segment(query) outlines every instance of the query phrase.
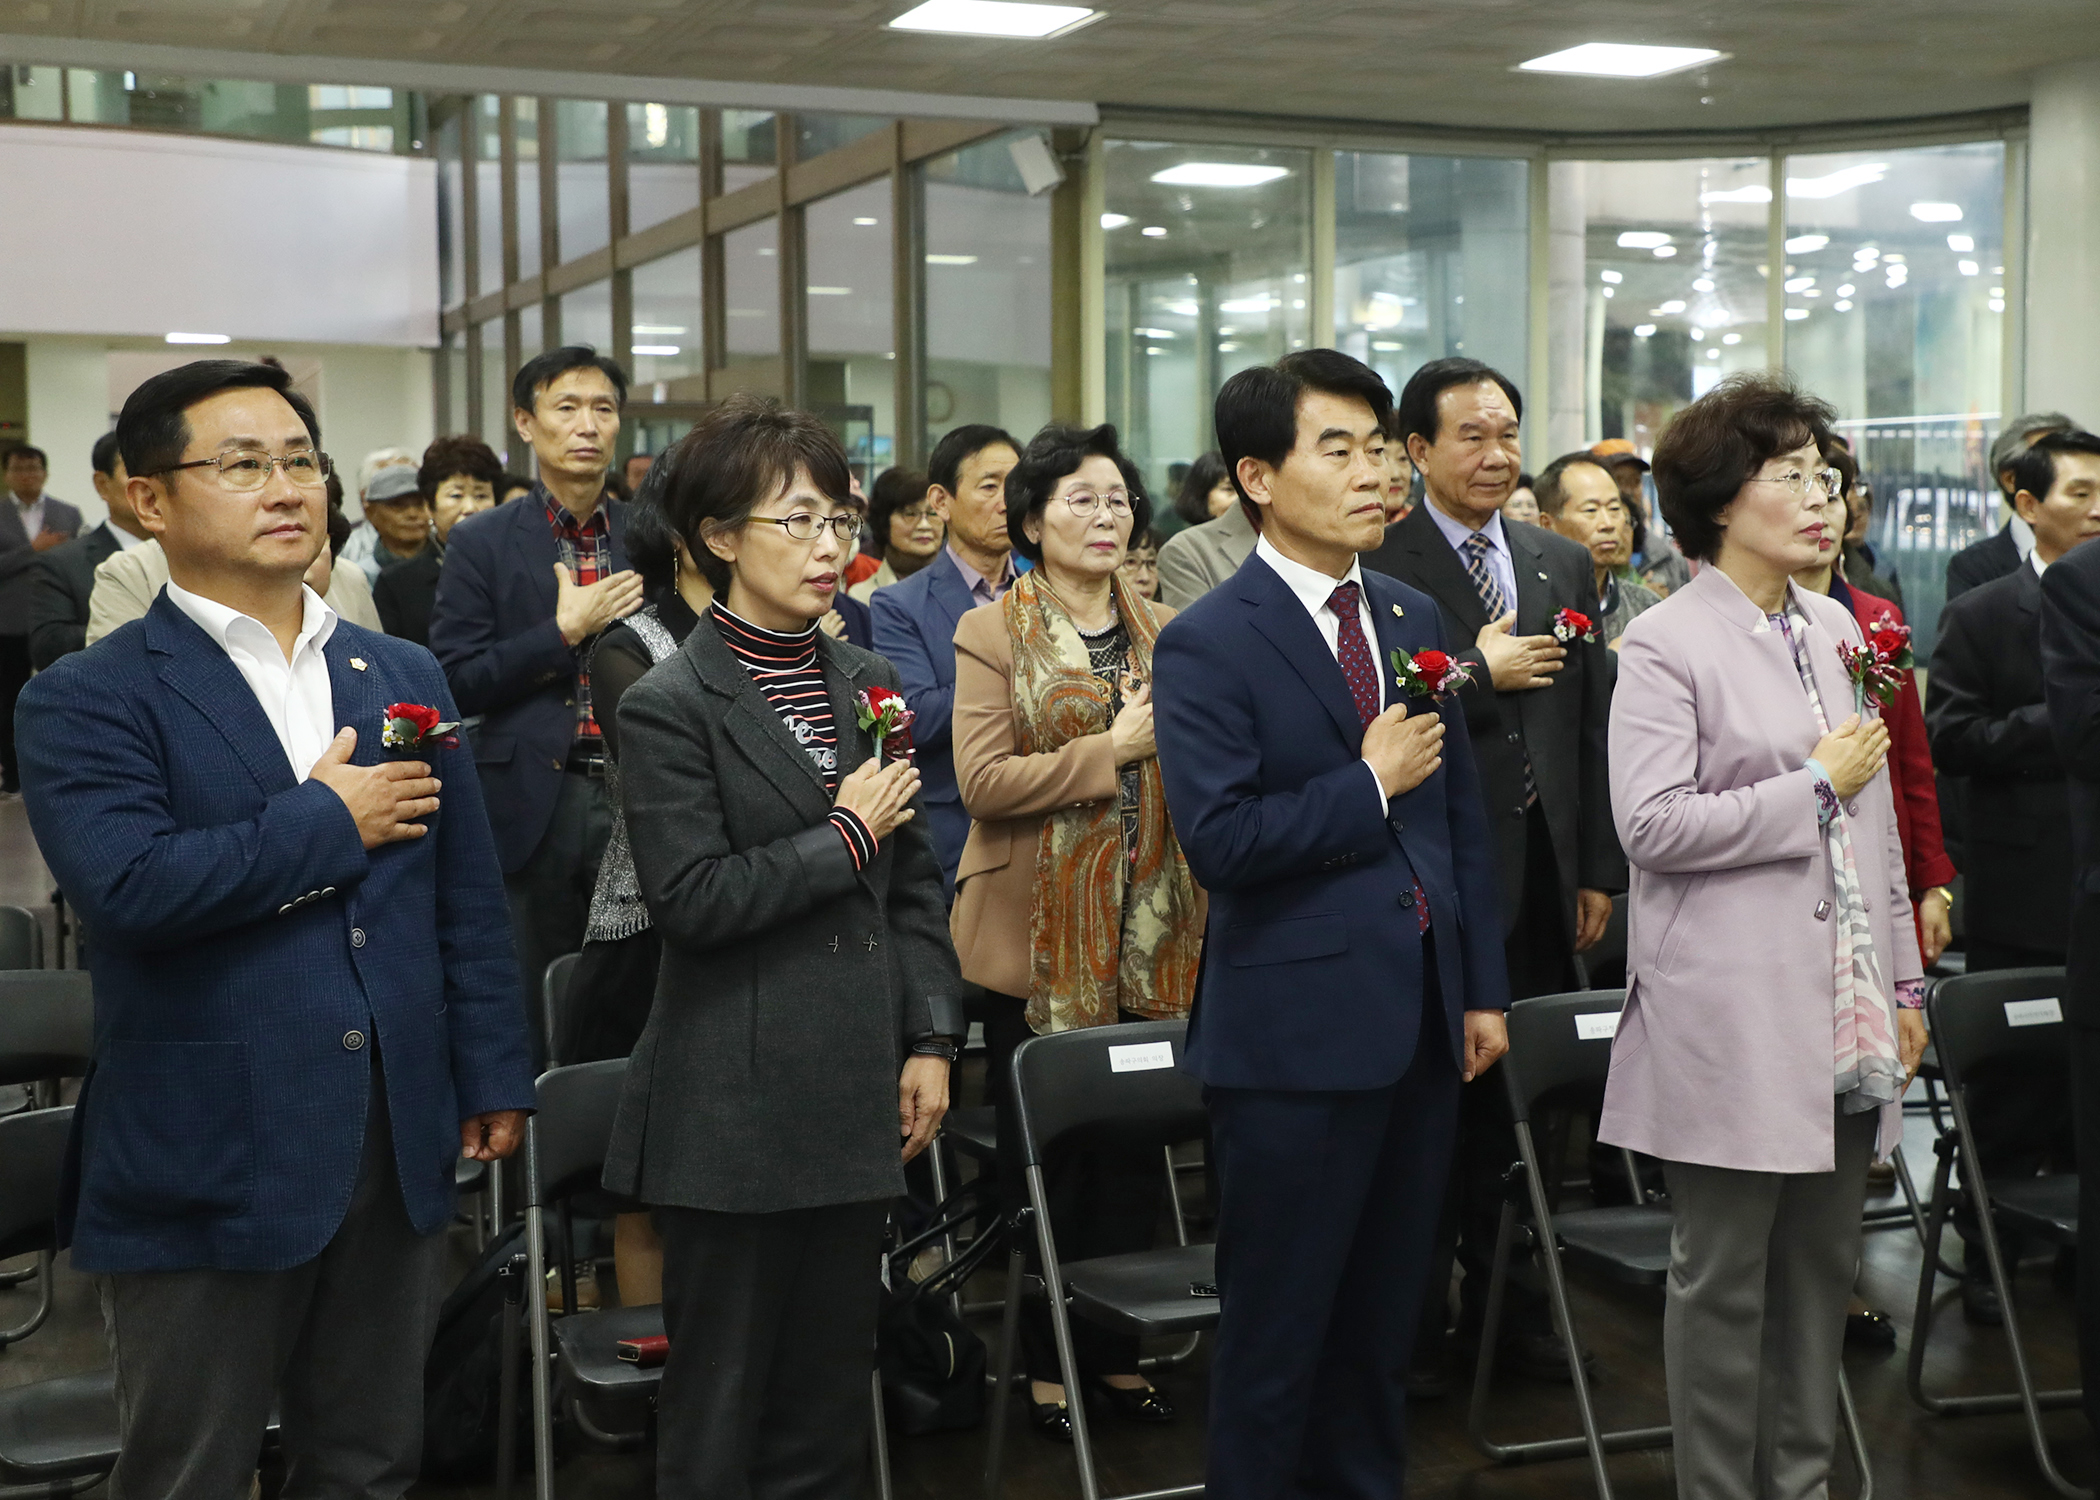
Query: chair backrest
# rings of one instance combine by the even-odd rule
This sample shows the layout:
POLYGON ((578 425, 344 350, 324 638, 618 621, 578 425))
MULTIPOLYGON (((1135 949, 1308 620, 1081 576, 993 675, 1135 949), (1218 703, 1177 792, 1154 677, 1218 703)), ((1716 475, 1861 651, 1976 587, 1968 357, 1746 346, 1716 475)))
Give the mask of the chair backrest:
POLYGON ((61 1176, 74 1109, 67 1106, 19 1113, 0 1118, 0 1259, 55 1248, 61 1176))
POLYGON ((567 1034, 568 1003, 574 972, 580 959, 580 953, 566 953, 550 961, 543 972, 541 996, 542 1005, 541 1020, 547 1062, 550 1067, 559 1065, 559 1050, 567 1034))
POLYGON ((1990 971, 1951 977, 1937 982, 1928 997, 1928 1021, 1938 1059, 1950 1086, 1960 1087, 1965 1073, 2003 1059, 2051 1060, 2060 1068, 2069 1056, 2069 1033, 2061 1002, 2067 974, 2060 966, 1990 971))
POLYGON ((1545 1096, 1574 1085, 1602 1085, 1609 1072, 1612 1040, 1625 998, 1624 990, 1590 990, 1515 1001, 1507 1014, 1509 1050, 1498 1065, 1515 1120, 1528 1122, 1532 1109, 1545 1096))
POLYGON ((84 1075, 94 1052, 94 1020, 92 978, 85 970, 40 970, 0 971, 0 1085, 84 1075))
POLYGON ((0 970, 35 970, 43 968, 43 934, 41 924, 33 913, 23 907, 0 904, 0 970))
POLYGON ((1108 1025, 1031 1037, 1013 1055, 1011 1085, 1021 1128, 1024 1166, 1040 1164, 1048 1147, 1069 1131, 1113 1123, 1118 1141, 1154 1141, 1164 1145, 1201 1137, 1208 1123, 1200 1083, 1178 1067, 1186 1036, 1186 1022, 1170 1021, 1108 1025))
POLYGON ((536 1084, 536 1111, 527 1124, 526 1206, 546 1206, 598 1186, 628 1065, 626 1059, 613 1059, 552 1069, 539 1077, 536 1084))

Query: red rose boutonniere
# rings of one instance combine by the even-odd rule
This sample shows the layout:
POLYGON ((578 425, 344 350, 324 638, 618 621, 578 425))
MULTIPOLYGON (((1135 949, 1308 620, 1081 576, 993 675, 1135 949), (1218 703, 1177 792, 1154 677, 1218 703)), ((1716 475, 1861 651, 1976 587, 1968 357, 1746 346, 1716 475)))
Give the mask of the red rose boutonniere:
POLYGON ((1409 656, 1398 650, 1391 651, 1390 658, 1398 686, 1410 697, 1428 696, 1439 705, 1447 694, 1472 681, 1471 668, 1438 650, 1426 649, 1409 656))
POLYGON ((381 742, 387 750, 399 753, 414 753, 437 748, 458 748, 459 740, 452 732, 459 727, 457 722, 442 722, 436 709, 419 704, 399 703, 385 707, 381 742))
POLYGON ((1596 625, 1589 616, 1570 608, 1563 608, 1554 617, 1552 632, 1555 639, 1564 644, 1577 640, 1594 643, 1599 639, 1599 633, 1596 625))
POLYGON ((884 741, 893 735, 901 739, 906 754, 911 749, 909 732, 916 716, 899 693, 877 684, 863 690, 856 695, 858 725, 865 731, 870 732, 874 740, 876 765, 881 766, 884 741))
POLYGON ((1838 646, 1839 656, 1855 689, 1855 712, 1864 718, 1868 697, 1884 708, 1891 703, 1902 682, 1903 673, 1914 667, 1910 628, 1897 622, 1892 613, 1884 613, 1867 628, 1868 644, 1860 647, 1846 641, 1838 646))

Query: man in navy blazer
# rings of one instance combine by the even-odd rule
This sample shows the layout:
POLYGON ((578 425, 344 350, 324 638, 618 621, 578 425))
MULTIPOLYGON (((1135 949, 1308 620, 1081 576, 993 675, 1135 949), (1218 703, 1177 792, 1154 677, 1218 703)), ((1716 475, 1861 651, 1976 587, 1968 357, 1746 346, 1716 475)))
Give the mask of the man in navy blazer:
POLYGON ((520 367, 513 384, 514 423, 533 452, 538 479, 527 495, 458 522, 451 533, 431 617, 429 640, 463 712, 483 717, 473 736, 475 761, 492 811, 529 1012, 537 1014, 540 978, 550 960, 580 950, 600 858, 610 832, 602 743, 590 703, 588 659, 599 632, 641 606, 644 586, 624 554, 625 506, 606 497, 605 484, 621 425, 627 380, 617 363, 582 345, 543 353, 520 367))
POLYGON ((1220 449, 1262 536, 1238 573, 1168 623, 1155 650, 1155 727, 1167 798, 1191 871, 1211 895, 1206 943, 1184 1062, 1207 1086, 1221 1196, 1216 1241, 1222 1317, 1212 1364, 1208 1488, 1215 1500, 1280 1500, 1287 1495, 1397 1497, 1404 1489, 1405 1375, 1452 1150, 1461 1082, 1486 1070, 1506 1047, 1500 880, 1461 707, 1402 687, 1391 658, 1448 647, 1434 600, 1357 562, 1383 536, 1383 453, 1393 398, 1376 373, 1340 352, 1317 348, 1231 377, 1214 409, 1220 449))
POLYGON ((426 651, 343 622, 300 580, 327 540, 325 476, 311 411, 280 367, 214 359, 155 376, 128 398, 117 428, 139 520, 163 542, 171 580, 145 616, 33 679, 18 705, 27 810, 43 856, 96 938, 95 1055, 79 1096, 60 1222, 78 1268, 98 1274, 114 1359, 123 1448, 111 1484, 116 1495, 245 1494, 274 1405, 295 1486, 309 1494, 401 1495, 420 1454, 422 1371, 445 1278, 457 1158, 500 1159, 516 1145, 533 1091, 494 847, 468 753, 442 740, 390 748, 384 736, 389 705, 421 705, 456 719, 441 673, 426 651))
POLYGON ((971 820, 962 805, 952 761, 952 717, 956 674, 954 632, 964 612, 1002 597, 1016 573, 1006 526, 1005 478, 1018 461, 1018 445, 1006 431, 984 424, 971 424, 945 434, 929 458, 929 498, 947 523, 947 543, 931 562, 906 579, 876 591, 869 601, 875 650, 896 666, 904 697, 916 716, 911 732, 929 826, 950 900, 971 820))

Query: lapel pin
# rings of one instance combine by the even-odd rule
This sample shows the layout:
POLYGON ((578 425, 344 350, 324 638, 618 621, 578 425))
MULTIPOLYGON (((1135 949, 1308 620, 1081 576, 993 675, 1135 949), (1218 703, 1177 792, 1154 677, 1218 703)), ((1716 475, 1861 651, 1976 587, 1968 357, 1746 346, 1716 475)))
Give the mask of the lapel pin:
POLYGON ((1391 607, 1393 615, 1397 618, 1404 618, 1404 610, 1399 604, 1393 604, 1391 607))
POLYGON ((349 665, 355 670, 362 672, 367 670, 367 663, 361 658, 352 656, 349 660, 349 665))
POLYGON ((1550 581, 1547 573, 1540 571, 1536 576, 1542 581, 1550 581))

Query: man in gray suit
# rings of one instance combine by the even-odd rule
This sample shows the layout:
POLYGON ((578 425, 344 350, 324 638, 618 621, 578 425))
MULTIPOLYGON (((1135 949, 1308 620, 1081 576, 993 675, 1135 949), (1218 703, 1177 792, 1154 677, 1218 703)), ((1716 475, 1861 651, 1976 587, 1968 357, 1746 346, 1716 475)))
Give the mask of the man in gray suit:
POLYGON ((1237 501, 1213 519, 1170 536, 1160 549, 1158 563, 1160 599, 1179 612, 1237 571, 1256 546, 1258 534, 1242 503, 1237 501))
POLYGON ((142 545, 148 538, 126 494, 126 474, 114 430, 96 441, 92 452, 93 484, 109 510, 106 521, 72 540, 41 555, 29 573, 26 639, 33 667, 43 671, 61 657, 84 648, 97 567, 111 555, 142 545))
POLYGON ((24 444, 9 451, 3 468, 10 501, 0 505, 0 793, 20 792, 13 724, 15 701, 33 671, 28 645, 28 611, 31 580, 39 555, 74 538, 83 520, 78 509, 43 493, 48 474, 48 456, 40 449, 24 444))

